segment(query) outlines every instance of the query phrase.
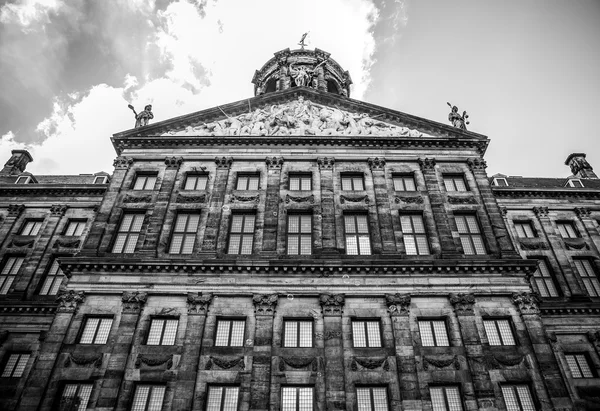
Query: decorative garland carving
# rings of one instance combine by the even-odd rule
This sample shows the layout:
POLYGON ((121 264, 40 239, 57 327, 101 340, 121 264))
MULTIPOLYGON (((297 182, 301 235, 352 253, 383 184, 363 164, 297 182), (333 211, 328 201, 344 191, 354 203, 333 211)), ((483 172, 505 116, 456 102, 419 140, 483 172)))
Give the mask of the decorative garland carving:
POLYGON ((476 360, 484 364, 485 368, 490 369, 499 369, 516 366, 520 365, 524 360, 525 356, 521 354, 511 355, 496 353, 491 353, 484 356, 476 360))
POLYGON ((16 236, 16 237, 12 239, 8 245, 8 248, 32 248, 34 243, 35 243, 35 238, 31 238, 30 236, 16 236))
POLYGON ((9 204, 8 207, 8 215, 11 216, 18 217, 25 209, 25 205, 21 204, 9 204))
POLYGON ((271 169, 281 169, 284 162, 284 161, 283 157, 267 157, 265 161, 268 168, 271 169))
POLYGON ((51 206, 50 211, 52 216, 56 216, 63 217, 66 212, 68 208, 68 206, 66 205, 56 204, 51 206))
POLYGON ((245 364, 244 357, 238 357, 234 359, 229 359, 218 357, 210 356, 208 361, 205 367, 206 370, 210 370, 213 369, 213 365, 215 365, 222 369, 230 369, 238 366, 241 370, 245 370, 245 364))
POLYGON ((467 160, 467 164, 472 171, 477 170, 484 170, 487 168, 487 164, 485 160, 481 158, 470 158, 467 160))
POLYGON ((355 203, 359 203, 364 201, 365 204, 369 204, 370 202, 368 195, 361 196, 355 197, 351 197, 344 195, 340 195, 340 202, 341 204, 345 204, 346 200, 348 202, 355 203))
POLYGON ((260 195, 248 196, 244 196, 233 194, 232 193, 231 198, 232 202, 253 202, 258 203, 260 199, 260 195))
POLYGON ((514 293, 512 296, 513 303, 517 306, 521 314, 540 314, 539 305, 540 299, 537 293, 522 292, 520 293, 514 293))
POLYGON ((332 170, 335 163, 335 159, 331 157, 320 157, 318 158, 317 159, 317 163, 321 171, 322 170, 332 170))
POLYGON ((591 213, 590 209, 581 207, 575 207, 574 210, 576 214, 579 218, 590 217, 591 213))
POLYGON ((152 196, 151 194, 139 196, 129 195, 128 193, 123 199, 123 203, 148 203, 152 201, 152 196))
POLYGON ((325 332, 324 337, 325 340, 329 340, 342 337, 342 332, 340 331, 334 331, 330 330, 325 332))
POLYGON ((585 240, 581 238, 570 239, 564 238, 563 240, 567 249, 570 250, 580 250, 584 249, 589 250, 589 247, 585 240))
POLYGON ((83 356, 85 355, 80 356, 70 353, 65 361, 64 367, 70 367, 71 363, 78 365, 84 365, 93 364, 95 368, 101 367, 103 360, 103 354, 101 353, 91 356, 83 356))
POLYGON ((386 302, 387 307, 388 305, 388 311, 390 315, 401 316, 409 315, 410 308, 411 298, 410 294, 403 294, 398 293, 394 294, 385 294, 386 302))
POLYGON ((56 299, 59 305, 57 311, 60 312, 75 312, 79 304, 85 300, 85 292, 72 290, 67 289, 65 285, 61 285, 58 293, 56 299))
POLYGON ((383 170, 387 161, 383 158, 377 158, 379 157, 371 158, 371 157, 367 159, 367 161, 372 171, 373 170, 383 170))
POLYGON ((318 358, 314 357, 285 357, 281 356, 279 363, 279 369, 281 372, 285 371, 285 364, 294 369, 298 369, 305 368, 310 366, 312 371, 318 371, 318 364, 319 366, 318 358))
POLYGON ((53 248, 79 248, 81 241, 80 239, 71 240, 61 239, 60 238, 55 241, 53 248))
POLYGON ((473 294, 460 293, 458 294, 450 294, 450 302, 453 306, 456 314, 459 315, 474 315, 473 307, 475 303, 475 298, 473 294))
POLYGON ((299 203, 303 203, 308 202, 306 203, 314 204, 314 195, 302 196, 304 197, 290 196, 288 193, 285 198, 285 201, 287 205, 291 202, 299 203))
POLYGON ((522 240, 518 242, 522 249, 527 250, 548 250, 549 248, 548 244, 539 240, 530 240, 526 241, 522 240))
POLYGON ((158 356, 147 356, 142 354, 138 354, 135 363, 135 367, 139 369, 143 363, 144 364, 150 367, 156 367, 161 365, 166 364, 166 369, 169 370, 173 365, 173 360, 172 355, 158 356))
POLYGON ((176 203, 204 203, 206 200, 206 196, 205 194, 199 195, 186 195, 178 194, 176 198, 176 203))
POLYGON ((394 199, 395 203, 398 204, 402 202, 408 204, 421 204, 425 202, 421 196, 395 196, 394 199))
POLYGON ((448 196, 447 199, 449 204, 477 204, 477 200, 473 197, 460 197, 448 196))
POLYGON ((200 294, 188 293, 187 300, 188 314, 206 314, 213 297, 213 294, 209 293, 200 294))
POLYGON ((114 160, 113 165, 116 169, 127 169, 132 165, 134 160, 130 157, 125 157, 119 156, 114 160))
POLYGON ((230 168, 233 161, 233 157, 216 157, 215 160, 216 166, 217 164, 217 169, 228 169, 230 168))
POLYGON ((345 302, 345 298, 344 294, 330 295, 332 294, 321 294, 319 297, 319 301, 323 311, 324 315, 342 315, 342 308, 345 302))
POLYGON ((541 217, 547 217, 549 212, 548 207, 533 207, 533 211, 536 216, 541 217))
POLYGON ((183 160, 183 158, 181 157, 166 157, 164 161, 168 169, 169 168, 177 168, 182 164, 183 160))
POLYGON ((418 163, 422 171, 431 171, 435 169, 436 161, 434 158, 418 158, 418 163))
POLYGON ((423 368, 426 372, 430 366, 440 369, 453 365, 456 370, 460 370, 460 363, 457 355, 451 356, 438 356, 423 356, 423 368))
POLYGON ((364 368, 371 370, 377 368, 382 367, 384 371, 389 371, 389 364, 387 360, 387 357, 379 358, 352 357, 351 361, 351 365, 350 367, 352 371, 358 371, 358 367, 357 364, 364 368))
POLYGON ((500 212, 503 217, 506 217, 508 211, 506 207, 500 207, 500 212))
POLYGON ((275 308, 278 302, 278 295, 276 294, 265 295, 255 294, 252 300, 255 306, 255 313, 258 315, 274 315, 275 308))
POLYGON ((123 312, 132 313, 138 313, 147 300, 147 292, 134 291, 132 292, 124 291, 122 295, 123 308, 123 312))

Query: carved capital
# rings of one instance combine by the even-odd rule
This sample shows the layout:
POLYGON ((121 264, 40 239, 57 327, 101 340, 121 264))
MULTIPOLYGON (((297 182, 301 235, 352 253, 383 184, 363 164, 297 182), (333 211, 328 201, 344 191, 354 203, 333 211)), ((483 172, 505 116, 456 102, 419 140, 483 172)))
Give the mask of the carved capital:
POLYGON ((176 157, 172 156, 174 157, 166 157, 164 161, 168 169, 169 168, 178 168, 181 164, 183 162, 183 158, 181 157, 176 157))
POLYGON ((410 294, 403 294, 397 293, 395 294, 386 294, 385 296, 389 314, 393 316, 405 316, 409 315, 410 309, 411 298, 410 294))
POLYGON ((431 171, 435 169, 436 161, 434 158, 418 158, 418 163, 422 171, 431 171))
POLYGON ((202 293, 204 294, 196 293, 188 293, 187 302, 188 314, 197 314, 206 315, 210 304, 214 295, 210 293, 202 293))
POLYGON ((367 159, 367 161, 371 170, 383 170, 385 166, 386 162, 387 161, 383 158, 374 157, 374 158, 371 157, 367 159))
POLYGON ((230 168, 233 161, 233 157, 216 157, 215 160, 216 166, 217 164, 217 169, 228 169, 230 168))
POLYGON ((450 294, 450 302, 453 306, 456 314, 459 315, 474 315, 474 311, 473 309, 475 302, 475 298, 473 294, 460 293, 458 294, 450 294))
POLYGON ((549 212, 548 207, 533 207, 533 211, 537 217, 547 217, 549 212))
POLYGON ((597 331, 589 331, 587 332, 587 336, 590 342, 591 343, 596 346, 600 346, 600 331, 596 330, 597 331))
POLYGON ((145 292, 136 291, 130 292, 126 291, 122 293, 123 311, 125 313, 130 313, 135 314, 140 312, 142 307, 146 303, 147 299, 147 293, 145 292))
POLYGON ((467 160, 467 164, 471 171, 479 170, 484 170, 487 168, 487 164, 485 160, 481 158, 475 157, 477 158, 470 158, 467 160))
POLYGON ((576 214, 579 218, 590 217, 591 213, 589 209, 588 208, 580 207, 575 207, 574 210, 576 214))
POLYGON ((516 305, 522 315, 539 314, 539 304, 540 300, 538 295, 536 293, 524 292, 519 293, 514 293, 512 296, 513 303, 516 305))
POLYGON ((278 294, 264 294, 266 295, 259 294, 255 294, 252 299, 255 307, 255 313, 258 315, 273 315, 275 311, 276 306, 278 302, 278 294))
POLYGON ((68 312, 75 313, 79 305, 85 300, 85 293, 81 291, 70 290, 65 287, 67 286, 62 285, 59 290, 56 299, 58 303, 58 312, 68 312))
POLYGON ((8 207, 8 214, 9 216, 18 217, 25 209, 25 205, 21 204, 9 204, 8 207))
POLYGON ((113 165, 116 169, 128 169, 133 163, 133 158, 129 157, 125 157, 119 156, 114 160, 113 165))
POLYGON ((281 169, 282 165, 283 165, 284 161, 283 157, 268 157, 264 160, 266 164, 269 169, 281 169))
POLYGON ((506 217, 507 213, 507 211, 508 211, 506 207, 500 207, 500 212, 503 217, 506 217))
POLYGON ((335 163, 335 159, 331 157, 320 157, 317 159, 317 163, 321 171, 322 170, 332 170, 334 166, 335 163))
POLYGON ((56 216, 63 217, 66 212, 68 208, 68 206, 66 205, 56 204, 51 206, 50 211, 52 216, 56 216))
POLYGON ((321 294, 319 297, 319 301, 323 311, 323 315, 336 316, 341 316, 343 308, 345 302, 345 298, 344 294, 330 295, 332 294, 321 294))

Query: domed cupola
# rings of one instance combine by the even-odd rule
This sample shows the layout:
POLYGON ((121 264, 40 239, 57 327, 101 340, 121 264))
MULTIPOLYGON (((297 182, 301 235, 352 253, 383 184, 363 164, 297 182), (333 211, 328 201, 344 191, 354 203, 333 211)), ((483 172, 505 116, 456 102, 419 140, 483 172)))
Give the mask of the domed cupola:
POLYGON ((352 82, 349 72, 344 70, 336 61, 330 58, 330 53, 317 49, 313 50, 299 49, 290 51, 289 48, 275 53, 273 57, 260 69, 255 72, 252 82, 255 86, 255 96, 267 93, 284 90, 294 87, 310 87, 325 92, 333 93, 349 97, 352 82))

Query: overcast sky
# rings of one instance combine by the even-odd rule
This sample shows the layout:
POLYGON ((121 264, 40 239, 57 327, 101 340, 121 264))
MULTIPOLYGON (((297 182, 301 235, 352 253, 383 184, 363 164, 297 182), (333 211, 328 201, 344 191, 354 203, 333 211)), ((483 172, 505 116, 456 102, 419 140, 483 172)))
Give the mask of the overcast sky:
POLYGON ((571 152, 586 152, 591 165, 600 173, 600 134, 597 126, 600 116, 600 0, 471 0, 295 0, 0 0, 0 163, 9 159, 10 149, 27 147, 35 159, 27 169, 35 174, 77 174, 111 170, 115 154, 109 136, 134 126, 133 113, 126 107, 129 101, 140 111, 146 103, 153 103, 154 122, 253 96, 252 74, 279 50, 295 46, 303 32, 309 31, 309 47, 323 49, 351 73, 354 83, 351 97, 437 121, 447 123, 448 101, 471 114, 469 129, 486 135, 492 140, 486 156, 489 174, 567 177, 569 169, 562 163, 571 152))

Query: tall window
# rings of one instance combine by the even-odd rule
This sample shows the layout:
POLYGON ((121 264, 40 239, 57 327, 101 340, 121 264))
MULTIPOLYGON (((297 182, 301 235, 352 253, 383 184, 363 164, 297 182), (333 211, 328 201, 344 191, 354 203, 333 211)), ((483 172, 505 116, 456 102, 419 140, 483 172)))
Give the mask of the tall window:
POLYGON ((455 215, 455 218, 464 254, 469 255, 481 255, 486 254, 486 251, 481 233, 477 219, 474 215, 455 215))
POLYGON ((145 215, 137 213, 126 213, 123 217, 120 225, 118 229, 117 237, 112 250, 113 253, 134 253, 145 215))
POLYGON ((313 339, 313 324, 312 320, 284 320, 284 347, 312 347, 313 339))
POLYGON ((430 251, 422 215, 416 214, 411 215, 401 215, 400 218, 406 252, 409 255, 429 255, 430 251))
POLYGON ((565 358, 571 372, 573 378, 595 378, 588 360, 584 353, 576 353, 574 354, 565 354, 565 358))
POLYGON ((83 233, 87 220, 69 220, 66 230, 65 229, 64 235, 69 236, 81 236, 83 233))
POLYGON ((416 187, 413 175, 393 175, 394 191, 416 191, 416 187))
POLYGON ((573 223, 571 222, 557 222, 557 227, 561 236, 564 238, 578 238, 579 236, 577 232, 573 223))
POLYGON ((371 255, 371 249, 368 225, 368 219, 367 215, 358 214, 358 215, 344 215, 345 228, 346 252, 349 255, 371 255))
POLYGON ((153 190, 155 186, 157 179, 157 175, 147 175, 141 174, 136 176, 133 188, 135 190, 153 190))
POLYGON ((433 387, 429 387, 433 411, 462 411, 463 409, 459 388, 456 386, 437 386, 433 387))
POLYGON ((312 216, 310 215, 288 214, 287 254, 292 255, 310 255, 312 252, 312 216))
POLYGON ((181 213, 177 215, 169 252, 170 254, 191 254, 193 250, 197 233, 200 216, 199 214, 181 213))
POLYGON ((286 387, 282 387, 282 404, 281 411, 313 411, 313 387, 294 387, 288 386, 286 387))
POLYGON ((54 259, 51 264, 49 269, 44 279, 44 281, 39 293, 41 295, 56 295, 63 280, 64 276, 62 271, 59 266, 59 261, 56 259, 54 259))
POLYGON ((486 332, 488 339, 489 344, 497 346, 504 345, 516 345, 515 341, 509 320, 505 319, 488 319, 483 321, 486 332))
POLYGON ((62 410, 70 410, 85 411, 87 407, 90 398, 93 385, 92 383, 69 383, 64 386, 61 397, 59 409, 62 410))
POLYGON ((165 385, 155 385, 141 384, 136 386, 133 403, 131 411, 161 411, 162 409, 164 397, 166 389, 165 385))
POLYGON ((364 180, 362 174, 348 174, 341 176, 342 190, 345 191, 360 191, 364 190, 364 180))
POLYGON ((237 320, 219 319, 217 322, 217 330, 215 340, 215 346, 243 346, 245 324, 245 320, 237 320))
POLYGON ((239 392, 239 387, 235 386, 216 386, 212 385, 208 387, 208 395, 206 411, 237 411, 239 392))
POLYGON ((312 190, 312 176, 309 174, 290 174, 289 179, 289 190, 293 191, 306 190, 312 190))
POLYGON ((534 411, 536 410, 530 390, 528 385, 502 385, 501 387, 507 411, 534 411))
POLYGON ((579 274, 584 284, 585 288, 587 292, 590 296, 596 297, 600 296, 600 282, 598 277, 592 265, 591 260, 587 259, 574 259, 574 263, 579 274))
POLYGON ((208 177, 206 174, 188 174, 185 183, 184 190, 205 190, 207 185, 208 177))
POLYGON ((449 342, 446 324, 444 320, 420 320, 418 321, 421 338, 422 344, 424 346, 449 346, 449 342))
POLYGON ((81 335, 79 343, 84 344, 106 344, 112 326, 113 318, 97 317, 87 317, 83 331, 81 335))
POLYGON ((247 255, 252 254, 253 242, 254 236, 255 218, 255 214, 233 214, 232 216, 229 239, 228 254, 234 254, 247 255))
POLYGON ((462 175, 445 175, 443 178, 446 191, 450 192, 461 191, 468 191, 468 188, 462 175))
POLYGON ((20 378, 23 374, 30 356, 30 353, 7 353, 8 357, 1 376, 3 378, 20 378))
POLYGON ((357 395, 358 411, 388 411, 387 389, 384 387, 356 387, 357 395))
POLYGON ((536 260, 538 263, 538 267, 534 273, 533 278, 534 282, 540 296, 545 297, 555 297, 559 296, 555 283, 554 279, 549 269, 548 264, 546 260, 541 258, 536 260))
POLYGON ((152 319, 147 341, 147 345, 174 345, 178 326, 178 319, 165 319, 155 318, 152 319))
POLYGON ((43 220, 27 220, 21 230, 20 235, 29 236, 35 236, 38 234, 43 222, 43 220))
POLYGON ((20 268, 24 261, 24 257, 8 257, 5 262, 0 275, 0 294, 7 294, 18 273, 20 268))
POLYGON ((531 222, 516 222, 514 223, 516 231, 519 237, 529 238, 533 238, 538 237, 533 229, 531 222))
POLYGON ((237 183, 236 190, 258 190, 260 177, 257 175, 249 175, 240 174, 237 179, 237 183))
POLYGON ((353 342, 355 348, 367 347, 371 348, 376 347, 381 347, 382 345, 381 341, 380 320, 352 320, 353 342))

